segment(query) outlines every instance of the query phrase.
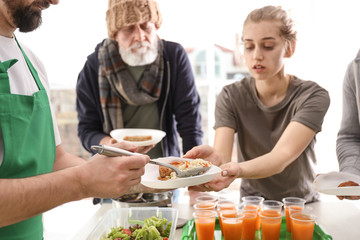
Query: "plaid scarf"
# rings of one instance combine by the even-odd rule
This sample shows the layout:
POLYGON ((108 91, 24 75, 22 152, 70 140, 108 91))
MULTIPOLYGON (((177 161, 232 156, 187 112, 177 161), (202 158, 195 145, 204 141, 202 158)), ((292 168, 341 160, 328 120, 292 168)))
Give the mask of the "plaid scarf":
POLYGON ((162 48, 163 49, 162 41, 158 38, 158 55, 154 62, 148 65, 147 66, 139 83, 137 84, 133 77, 120 56, 117 42, 107 38, 99 51, 98 55, 99 63, 99 77, 98 75, 100 100, 102 110, 104 117, 103 129, 105 133, 109 134, 111 130, 121 128, 123 128, 123 121, 121 103, 137 106, 154 102, 158 100, 161 92, 164 67, 162 48))

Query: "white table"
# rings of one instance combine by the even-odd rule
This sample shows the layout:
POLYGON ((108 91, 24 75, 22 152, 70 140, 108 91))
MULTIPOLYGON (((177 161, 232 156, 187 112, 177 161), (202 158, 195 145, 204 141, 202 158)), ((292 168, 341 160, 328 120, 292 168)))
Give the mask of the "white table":
MULTIPOLYGON (((360 239, 360 209, 352 203, 348 201, 342 201, 329 202, 325 202, 321 201, 307 205, 313 208, 313 212, 317 217, 317 222, 325 232, 332 236, 334 240, 351 240, 360 239)), ((112 208, 112 204, 103 204, 101 207, 78 232, 72 240, 86 240, 86 238, 96 225, 101 219, 105 212, 112 208)), ((173 204, 174 207, 179 209, 179 218, 191 219, 192 217, 193 208, 186 204, 173 204)), ((182 229, 176 229, 175 240, 179 240, 181 237, 182 229)))

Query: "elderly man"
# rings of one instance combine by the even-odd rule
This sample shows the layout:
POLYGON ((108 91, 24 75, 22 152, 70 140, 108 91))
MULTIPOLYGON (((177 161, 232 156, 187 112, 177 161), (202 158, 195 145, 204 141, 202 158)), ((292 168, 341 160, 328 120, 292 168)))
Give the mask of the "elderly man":
MULTIPOLYGON (((18 42, 14 35, 16 29, 22 32, 28 32, 37 28, 41 22, 41 12, 52 4, 57 4, 59 0, 0 0, 0 240, 39 240, 43 239, 42 213, 64 203, 90 197, 100 197, 107 198, 116 197, 132 191, 139 183, 144 172, 144 166, 149 160, 148 156, 124 157, 108 157, 96 155, 88 162, 64 151, 62 147, 58 129, 49 101, 48 92, 48 82, 44 67, 34 53, 22 44, 18 42)), ((127 146, 122 143, 115 146, 129 149, 132 146, 127 146)), ((142 191, 137 188, 134 192, 142 191)))
POLYGON ((84 147, 89 151, 91 146, 97 144, 107 144, 117 142, 109 136, 110 130, 122 128, 137 128, 160 129, 166 132, 165 138, 147 153, 152 158, 167 156, 180 156, 180 151, 178 141, 178 134, 182 138, 183 152, 187 151, 201 143, 202 134, 199 108, 200 100, 196 88, 190 64, 186 52, 179 44, 162 40, 158 37, 157 32, 162 23, 162 19, 157 3, 152 0, 110 0, 106 18, 109 38, 106 39, 96 47, 95 52, 89 55, 84 67, 78 76, 77 91, 77 107, 79 123, 78 134, 84 147))

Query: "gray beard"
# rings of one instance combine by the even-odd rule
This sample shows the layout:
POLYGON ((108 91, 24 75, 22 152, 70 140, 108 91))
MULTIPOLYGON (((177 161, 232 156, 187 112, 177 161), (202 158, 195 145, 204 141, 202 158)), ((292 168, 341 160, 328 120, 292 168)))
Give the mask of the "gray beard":
POLYGON ((120 47, 119 48, 119 52, 122 59, 125 63, 131 66, 141 66, 150 64, 154 62, 158 55, 158 40, 155 40, 154 44, 152 45, 147 42, 138 42, 134 43, 131 47, 125 49, 120 47), (134 53, 133 51, 134 48, 134 53))

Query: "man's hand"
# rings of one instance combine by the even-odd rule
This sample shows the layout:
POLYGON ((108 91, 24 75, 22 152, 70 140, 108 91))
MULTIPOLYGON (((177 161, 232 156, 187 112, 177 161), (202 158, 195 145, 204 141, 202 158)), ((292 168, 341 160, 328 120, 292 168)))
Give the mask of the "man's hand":
POLYGON ((99 144, 104 145, 106 145, 120 148, 128 151, 142 153, 144 154, 151 150, 155 145, 143 146, 137 146, 133 144, 126 142, 119 142, 115 139, 109 136, 106 136, 101 140, 99 144))
POLYGON ((140 183, 141 177, 145 171, 144 167, 149 161, 149 157, 145 155, 141 156, 130 156, 112 157, 96 154, 85 164, 78 166, 77 175, 81 184, 81 190, 84 192, 85 196, 91 197, 108 198, 114 198, 128 193, 132 187, 140 183))
POLYGON ((142 153, 144 154, 151 150, 151 149, 155 147, 155 145, 151 145, 147 146, 138 146, 135 150, 135 152, 142 153))
POLYGON ((114 144, 117 143, 117 140, 109 136, 107 136, 101 139, 99 144, 104 145, 109 145, 109 146, 114 144))

